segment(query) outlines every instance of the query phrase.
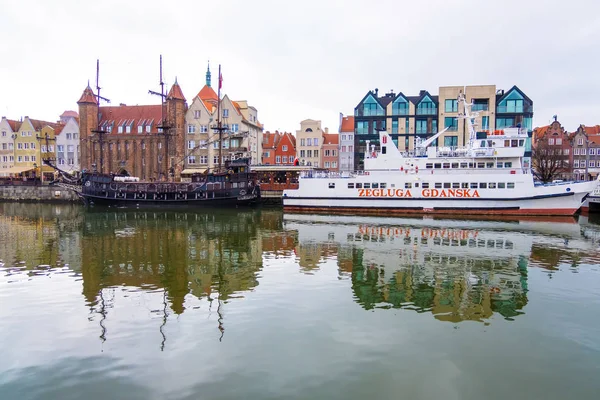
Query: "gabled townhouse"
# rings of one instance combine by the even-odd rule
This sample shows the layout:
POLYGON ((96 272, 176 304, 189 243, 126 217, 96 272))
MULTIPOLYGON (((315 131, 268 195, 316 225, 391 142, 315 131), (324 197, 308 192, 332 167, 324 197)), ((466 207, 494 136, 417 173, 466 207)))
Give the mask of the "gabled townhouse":
POLYGON ((324 132, 321 128, 321 121, 308 119, 300 122, 300 130, 296 130, 296 155, 301 165, 320 167, 321 157, 320 151, 322 143, 323 133, 327 133, 327 127, 324 132))
POLYGON ((279 133, 279 137, 276 144, 274 153, 275 155, 275 165, 294 165, 294 161, 296 157, 296 139, 291 133, 287 132, 282 132, 284 133, 279 133))
POLYGON ((339 134, 335 133, 324 133, 323 136, 321 152, 322 156, 322 160, 321 165, 325 168, 331 171, 339 171, 339 134))
POLYGON ((597 179, 600 172, 600 125, 590 126, 580 125, 576 131, 571 134, 573 175, 574 179, 587 180, 597 179))
POLYGON ((340 140, 339 161, 339 170, 348 172, 354 170, 354 116, 341 116, 339 140, 340 140))
POLYGON ((535 128, 533 131, 532 140, 532 147, 534 148, 543 147, 547 149, 552 150, 551 153, 554 157, 562 158, 563 170, 556 178, 559 179, 571 179, 572 173, 572 145, 570 135, 556 119, 549 125, 535 128))
POLYGON ((0 121, 0 176, 8 177, 13 170, 14 164, 14 147, 16 136, 16 132, 18 132, 21 123, 19 121, 9 120, 4 115, 0 121))
POLYGON ((61 124, 65 124, 59 132, 55 132, 55 139, 54 143, 42 144, 42 151, 55 152, 56 164, 58 167, 68 172, 81 171, 80 160, 80 139, 78 118, 78 114, 73 111, 65 111, 60 117, 61 124))

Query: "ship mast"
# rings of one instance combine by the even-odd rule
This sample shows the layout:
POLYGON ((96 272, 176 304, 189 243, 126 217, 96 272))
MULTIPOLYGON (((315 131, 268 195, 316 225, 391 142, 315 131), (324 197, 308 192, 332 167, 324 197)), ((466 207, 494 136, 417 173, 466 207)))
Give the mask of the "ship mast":
POLYGON ((217 114, 218 112, 217 121, 217 125, 212 127, 212 129, 217 131, 219 136, 218 143, 219 143, 218 162, 218 171, 222 171, 222 149, 223 131, 227 129, 222 126, 221 115, 221 98, 220 93, 222 84, 221 65, 219 65, 218 86, 218 93, 217 114))
POLYGON ((158 128, 164 139, 165 154, 164 159, 164 175, 166 179, 168 179, 169 173, 169 155, 168 148, 170 132, 170 127, 167 123, 165 113, 166 115, 166 99, 167 95, 165 94, 163 77, 162 70, 162 55, 160 55, 160 65, 159 82, 161 89, 160 93, 155 91, 149 90, 149 93, 161 97, 161 122, 158 128))
POLYGON ((100 148, 100 167, 99 172, 103 174, 103 166, 104 162, 103 153, 103 148, 104 136, 107 132, 100 127, 101 114, 100 111, 100 101, 102 100, 110 104, 110 100, 101 96, 100 93, 101 88, 99 85, 99 59, 97 59, 96 82, 96 89, 97 91, 95 96, 97 99, 97 124, 96 128, 90 132, 97 134, 100 148))
POLYGON ((470 151, 474 148, 476 137, 476 133, 474 123, 475 118, 479 116, 479 112, 471 112, 472 103, 467 103, 465 93, 461 92, 458 97, 458 101, 463 103, 464 111, 462 115, 460 114, 458 115, 466 120, 467 125, 469 133, 469 140, 467 149, 470 151))

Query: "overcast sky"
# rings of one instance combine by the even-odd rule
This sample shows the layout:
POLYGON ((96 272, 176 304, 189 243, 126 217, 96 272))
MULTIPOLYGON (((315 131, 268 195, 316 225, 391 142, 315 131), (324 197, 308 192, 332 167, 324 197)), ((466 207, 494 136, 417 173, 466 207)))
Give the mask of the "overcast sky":
POLYGON ((94 85, 96 61, 99 57, 102 93, 114 104, 156 104, 160 99, 148 94, 148 89, 158 90, 159 54, 163 55, 165 81, 172 85, 176 76, 189 103, 202 87, 209 58, 215 84, 218 64, 222 64, 224 92, 236 100, 247 100, 258 109, 258 115, 266 130, 297 130, 302 119, 318 119, 333 132, 338 130, 339 113, 350 114, 368 90, 376 88, 414 95, 422 88, 436 94, 440 85, 494 84, 506 90, 516 83, 534 102, 534 126, 546 125, 555 113, 566 128, 573 131, 579 124, 600 125, 600 0, 409 1, 399 0, 301 0, 162 1, 0 0, 0 114, 16 120, 24 116, 55 121, 65 109, 77 110, 77 101, 89 79, 94 85))

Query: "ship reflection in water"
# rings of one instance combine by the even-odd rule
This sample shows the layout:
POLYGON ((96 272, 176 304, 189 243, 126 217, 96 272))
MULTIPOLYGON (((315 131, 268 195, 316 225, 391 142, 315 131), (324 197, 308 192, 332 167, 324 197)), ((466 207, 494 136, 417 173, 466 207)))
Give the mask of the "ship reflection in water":
POLYGON ((0 234, 0 272, 7 282, 23 273, 30 277, 50 274, 54 271, 69 271, 82 278, 82 292, 91 315, 89 320, 98 322, 102 342, 109 337, 107 322, 117 301, 126 301, 114 291, 119 288, 152 294, 155 301, 150 315, 160 318, 161 350, 165 345, 164 327, 170 316, 207 306, 217 316, 215 320, 221 341, 226 330, 226 313, 232 300, 242 298, 260 285, 265 260, 296 264, 296 271, 287 271, 292 280, 299 273, 316 275, 332 261, 337 265, 337 278, 328 285, 346 285, 355 302, 365 309, 400 309, 432 314, 437 320, 457 323, 465 320, 486 321, 496 313, 510 320, 526 312, 528 301, 528 276, 530 268, 544 268, 551 274, 563 263, 577 269, 578 263, 595 264, 600 262, 595 248, 599 226, 571 219, 544 221, 471 221, 440 219, 386 218, 284 214, 277 210, 175 211, 84 210, 78 207, 0 204, 0 219, 4 228, 0 234))

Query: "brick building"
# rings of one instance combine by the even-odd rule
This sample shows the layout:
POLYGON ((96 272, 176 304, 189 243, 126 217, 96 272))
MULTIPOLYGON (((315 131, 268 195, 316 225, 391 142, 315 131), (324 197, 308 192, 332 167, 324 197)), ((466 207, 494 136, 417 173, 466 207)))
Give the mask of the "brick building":
POLYGON ((588 127, 581 124, 576 131, 571 134, 573 177, 574 179, 585 180, 597 179, 600 169, 600 125, 588 127))
POLYGON ((167 96, 164 107, 160 105, 127 106, 123 104, 119 106, 99 106, 96 96, 88 84, 78 102, 79 108, 81 144, 81 168, 88 170, 97 170, 103 173, 119 173, 132 175, 144 179, 164 180, 171 179, 179 180, 183 167, 185 155, 185 116, 187 109, 186 101, 181 89, 176 80, 167 96), (162 125, 168 127, 163 133, 162 125))
POLYGON ((262 148, 263 150, 262 165, 293 165, 296 155, 296 138, 291 133, 285 132, 281 133, 277 131, 273 133, 269 132, 263 133, 262 148))
POLYGON ((565 130, 563 126, 555 119, 550 125, 534 128, 532 136, 532 146, 535 148, 542 145, 547 146, 556 152, 555 154, 561 154, 564 159, 564 171, 555 179, 571 179, 572 173, 572 153, 571 134, 565 130))
POLYGON ((322 141, 323 143, 321 151, 322 157, 322 161, 321 165, 325 168, 331 171, 339 171, 339 135, 334 133, 333 134, 325 133, 324 132, 322 141))

